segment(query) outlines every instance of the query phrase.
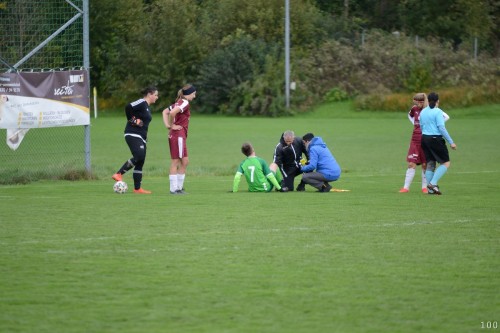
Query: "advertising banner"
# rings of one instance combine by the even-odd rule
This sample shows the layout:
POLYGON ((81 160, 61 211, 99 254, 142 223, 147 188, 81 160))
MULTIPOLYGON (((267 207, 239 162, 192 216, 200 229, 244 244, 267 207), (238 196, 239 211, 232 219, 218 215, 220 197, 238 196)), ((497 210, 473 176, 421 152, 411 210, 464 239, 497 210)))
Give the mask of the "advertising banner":
POLYGON ((86 125, 90 124, 90 103, 88 77, 88 70, 71 70, 69 71, 0 73, 0 128, 7 129, 7 144, 15 151, 28 130, 34 128, 46 128, 50 127, 86 125))

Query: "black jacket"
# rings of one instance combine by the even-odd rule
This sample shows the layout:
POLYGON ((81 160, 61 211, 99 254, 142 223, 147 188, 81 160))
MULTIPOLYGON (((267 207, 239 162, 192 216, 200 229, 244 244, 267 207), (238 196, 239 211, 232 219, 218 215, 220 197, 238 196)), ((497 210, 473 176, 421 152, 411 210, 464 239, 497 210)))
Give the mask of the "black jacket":
POLYGON ((151 112, 149 108, 149 104, 142 98, 126 105, 125 110, 125 114, 127 118, 127 123, 124 132, 127 136, 128 135, 140 136, 143 140, 147 141, 147 136, 149 124, 151 122, 152 118, 151 112), (142 125, 140 126, 136 125, 133 121, 133 117, 142 120, 142 125))
POLYGON ((305 145, 300 137, 296 137, 290 146, 287 146, 284 140, 283 133, 280 138, 280 142, 276 145, 273 158, 273 162, 277 164, 281 168, 288 168, 293 167, 300 168, 300 160, 302 159, 302 155, 306 155, 306 159, 309 159, 307 151, 305 145))

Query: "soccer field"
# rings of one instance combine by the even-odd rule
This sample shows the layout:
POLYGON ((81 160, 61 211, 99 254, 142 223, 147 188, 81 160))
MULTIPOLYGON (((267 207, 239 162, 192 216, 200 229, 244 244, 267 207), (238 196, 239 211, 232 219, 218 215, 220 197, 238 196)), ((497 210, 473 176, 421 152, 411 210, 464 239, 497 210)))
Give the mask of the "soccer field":
MULTIPOLYGON (((346 112, 342 103, 321 108, 314 114, 291 118, 233 118, 192 115, 188 143, 190 159, 185 185, 188 196, 170 196, 167 182, 169 161, 167 135, 158 112, 152 117, 143 184, 153 195, 113 194, 111 176, 130 155, 123 138, 124 118, 113 115, 92 119, 92 163, 96 181, 42 181, 24 185, 0 186, 0 332, 250 332, 484 332, 500 321, 500 207, 500 153, 498 148, 500 119, 497 107, 445 111, 452 117, 446 127, 458 145, 458 151, 450 151, 452 167, 439 183, 443 196, 420 194, 420 172, 416 176, 409 194, 400 194, 406 168, 405 158, 412 128, 405 114, 377 114, 346 112), (300 135, 309 131, 325 139, 344 172, 334 187, 350 192, 315 193, 312 187, 301 193, 248 193, 242 180, 239 193, 228 193, 238 164, 244 157, 239 150, 243 141, 252 141, 258 155, 269 162, 280 134, 290 128, 300 135)), ((123 178, 132 187, 131 173, 123 178)))

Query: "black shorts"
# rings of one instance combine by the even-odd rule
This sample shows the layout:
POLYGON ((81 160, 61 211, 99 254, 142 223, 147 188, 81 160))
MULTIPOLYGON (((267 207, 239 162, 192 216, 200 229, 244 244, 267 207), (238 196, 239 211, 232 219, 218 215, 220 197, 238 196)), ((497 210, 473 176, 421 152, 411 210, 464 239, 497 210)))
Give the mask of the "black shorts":
POLYGON ((422 141, 421 143, 427 162, 432 161, 436 161, 441 164, 445 163, 450 161, 448 149, 446 145, 445 139, 440 135, 422 135, 422 141))
POLYGON ((146 157, 146 153, 147 149, 146 144, 143 139, 133 136, 127 135, 126 137, 125 135, 125 140, 128 145, 131 152, 133 156, 133 160, 134 165, 136 165, 140 163, 144 163, 146 157))

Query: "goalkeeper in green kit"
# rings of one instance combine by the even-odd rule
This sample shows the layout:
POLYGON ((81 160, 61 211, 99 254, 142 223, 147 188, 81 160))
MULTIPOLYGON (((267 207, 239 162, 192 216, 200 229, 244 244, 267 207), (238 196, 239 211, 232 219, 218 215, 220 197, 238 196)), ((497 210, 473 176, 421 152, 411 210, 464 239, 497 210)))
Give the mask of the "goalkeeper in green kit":
POLYGON ((244 143, 241 148, 242 153, 247 157, 239 166, 234 178, 232 192, 237 192, 242 175, 245 175, 249 192, 270 192, 274 187, 281 192, 287 192, 288 188, 284 187, 282 188, 276 179, 274 173, 269 168, 268 164, 262 159, 256 156, 253 146, 249 143, 244 143))

